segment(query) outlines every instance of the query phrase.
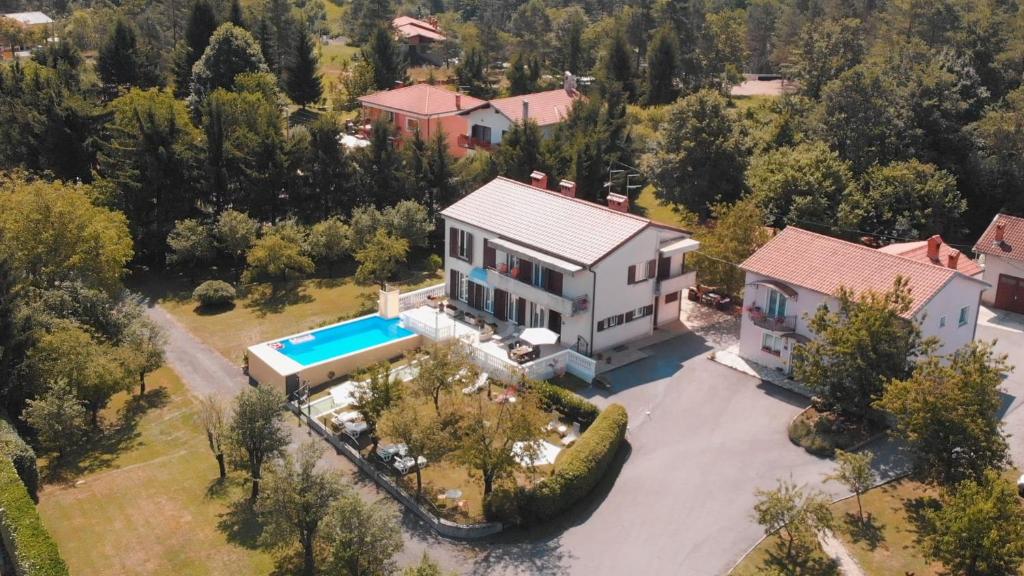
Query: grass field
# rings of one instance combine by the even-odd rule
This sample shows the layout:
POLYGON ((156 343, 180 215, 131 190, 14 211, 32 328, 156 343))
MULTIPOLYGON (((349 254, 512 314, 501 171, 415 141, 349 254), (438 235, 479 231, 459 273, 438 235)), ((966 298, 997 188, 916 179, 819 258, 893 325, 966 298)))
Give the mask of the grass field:
POLYGON ((272 557, 256 547, 252 526, 232 512, 232 504, 246 493, 237 473, 226 485, 217 484, 217 467, 197 418, 196 404, 172 370, 164 368, 151 375, 144 412, 123 394, 103 413, 109 428, 127 413, 135 413, 126 441, 116 451, 96 450, 105 457, 102 464, 90 467, 87 472, 59 484, 46 484, 40 495, 39 511, 75 576, 134 575, 146 576, 255 575, 271 574, 275 568, 272 557))
POLYGON ((661 223, 680 226, 686 228, 692 228, 693 222, 688 222, 677 213, 673 209, 670 205, 662 203, 656 198, 653 185, 649 185, 644 187, 636 201, 637 207, 641 209, 643 215, 646 217, 661 223))
MULTIPOLYGON (((375 311, 378 291, 375 286, 359 285, 346 277, 333 279, 312 279, 303 281, 296 287, 271 295, 268 286, 261 285, 251 289, 246 297, 240 298, 232 309, 213 314, 199 309, 196 302, 191 299, 188 287, 183 285, 181 290, 161 290, 150 286, 163 280, 151 278, 141 290, 152 296, 194 335, 233 362, 241 363, 244 350, 254 344, 375 311)), ((421 273, 408 278, 407 283, 399 285, 404 291, 441 282, 441 276, 434 274, 421 273)))
MULTIPOLYGON (((776 553, 777 547, 780 543, 780 539, 774 535, 764 540, 746 556, 740 564, 731 572, 729 576, 760 576, 766 573, 764 568, 776 565, 771 562, 776 553)), ((818 576, 839 576, 839 572, 828 558, 819 549, 812 559, 812 567, 808 567, 802 572, 795 573, 818 576)), ((779 572, 779 574, 789 574, 786 572, 779 572)))

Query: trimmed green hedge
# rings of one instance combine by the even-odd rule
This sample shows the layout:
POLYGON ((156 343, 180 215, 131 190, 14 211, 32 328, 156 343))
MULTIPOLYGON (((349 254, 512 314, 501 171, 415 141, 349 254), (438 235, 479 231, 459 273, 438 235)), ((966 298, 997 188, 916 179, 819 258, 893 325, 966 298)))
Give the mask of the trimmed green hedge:
POLYGON ((25 486, 30 496, 34 501, 38 500, 37 495, 39 476, 35 452, 21 437, 10 421, 0 416, 0 454, 8 456, 11 460, 21 480, 25 486))
POLYGON ((625 436, 628 420, 627 412, 621 405, 613 404, 602 411, 587 431, 571 446, 560 453, 556 460, 554 473, 529 489, 504 487, 494 492, 485 504, 485 511, 489 519, 515 524, 534 524, 549 520, 566 511, 592 491, 605 475, 625 436))
POLYGON ((7 551, 19 574, 23 576, 69 576, 68 568, 61 556, 57 545, 45 528, 38 514, 34 503, 18 475, 12 462, 5 458, 0 458, 0 530, 9 536, 11 548, 7 551))
POLYGON ((571 420, 580 423, 581 429, 585 430, 598 418, 600 411, 596 406, 584 398, 571 391, 546 381, 535 381, 530 384, 530 388, 538 393, 541 403, 541 407, 545 410, 555 410, 571 420))

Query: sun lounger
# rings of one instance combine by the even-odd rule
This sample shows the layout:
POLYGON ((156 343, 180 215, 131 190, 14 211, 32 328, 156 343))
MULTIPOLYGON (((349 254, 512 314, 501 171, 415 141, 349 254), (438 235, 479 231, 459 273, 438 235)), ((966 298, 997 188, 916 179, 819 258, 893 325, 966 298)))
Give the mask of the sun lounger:
POLYGON ((489 376, 485 371, 478 376, 477 381, 473 384, 462 389, 462 393, 467 395, 476 393, 486 389, 489 376))
POLYGON ((416 459, 411 457, 400 457, 395 459, 392 465, 398 472, 404 475, 410 472, 416 464, 416 459))
POLYGON ((343 426, 347 423, 353 422, 361 418, 360 412, 355 411, 347 411, 335 415, 332 419, 332 422, 338 426, 343 426))
POLYGON ((350 422, 344 424, 344 433, 354 440, 358 439, 360 435, 368 429, 366 422, 350 422))
POLYGON ((397 444, 383 444, 378 447, 377 454, 385 463, 395 456, 404 457, 406 456, 408 449, 406 445, 402 443, 397 444))

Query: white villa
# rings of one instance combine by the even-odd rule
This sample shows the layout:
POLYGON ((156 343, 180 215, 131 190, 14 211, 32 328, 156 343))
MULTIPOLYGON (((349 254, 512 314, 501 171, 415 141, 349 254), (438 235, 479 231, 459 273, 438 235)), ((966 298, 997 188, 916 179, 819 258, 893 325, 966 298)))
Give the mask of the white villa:
POLYGON ((813 337, 807 326, 807 318, 823 305, 836 309, 837 301, 834 295, 841 286, 859 292, 869 290, 883 292, 891 288, 897 276, 907 278, 913 301, 908 317, 920 319, 924 337, 935 336, 941 341, 940 354, 949 354, 974 340, 981 295, 990 285, 969 273, 956 250, 940 252, 941 240, 936 235, 926 243, 923 257, 910 256, 905 245, 889 250, 878 250, 789 226, 740 265, 746 273, 739 355, 748 361, 789 373, 794 346, 813 337))
POLYGON ((656 327, 679 320, 681 293, 695 283, 695 273, 686 265, 686 254, 700 247, 688 232, 629 213, 627 197, 609 193, 607 206, 575 198, 575 183, 562 180, 559 193, 547 190, 547 176, 535 171, 531 185, 499 177, 444 210, 446 247, 445 267, 446 289, 450 301, 479 315, 525 327, 544 327, 560 335, 560 344, 588 356, 652 334, 656 327))

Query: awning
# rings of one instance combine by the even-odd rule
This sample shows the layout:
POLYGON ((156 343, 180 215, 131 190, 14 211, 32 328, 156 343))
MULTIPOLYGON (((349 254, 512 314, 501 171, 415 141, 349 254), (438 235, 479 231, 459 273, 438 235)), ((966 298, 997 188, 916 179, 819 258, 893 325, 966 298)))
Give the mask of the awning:
POLYGON ((658 250, 661 256, 671 256, 676 254, 692 252, 700 248, 700 242, 691 238, 684 238, 679 240, 673 241, 662 247, 658 250))
POLYGON ((551 268, 572 274, 582 270, 581 266, 521 245, 506 239, 498 238, 496 239, 488 239, 488 244, 494 246, 512 254, 526 258, 532 261, 539 262, 544 264, 551 268))
POLYGON ((486 285, 487 281, 487 273, 485 269, 480 267, 474 267, 469 274, 469 279, 475 282, 486 285))
POLYGON ((546 328, 528 328, 520 334, 519 339, 523 340, 531 344, 536 345, 555 344, 558 340, 560 335, 546 328))
POLYGON ((756 285, 763 285, 768 286, 781 292, 791 299, 797 299, 798 293, 797 291, 788 285, 780 281, 771 279, 762 279, 760 280, 756 280, 747 284, 747 286, 756 285))

